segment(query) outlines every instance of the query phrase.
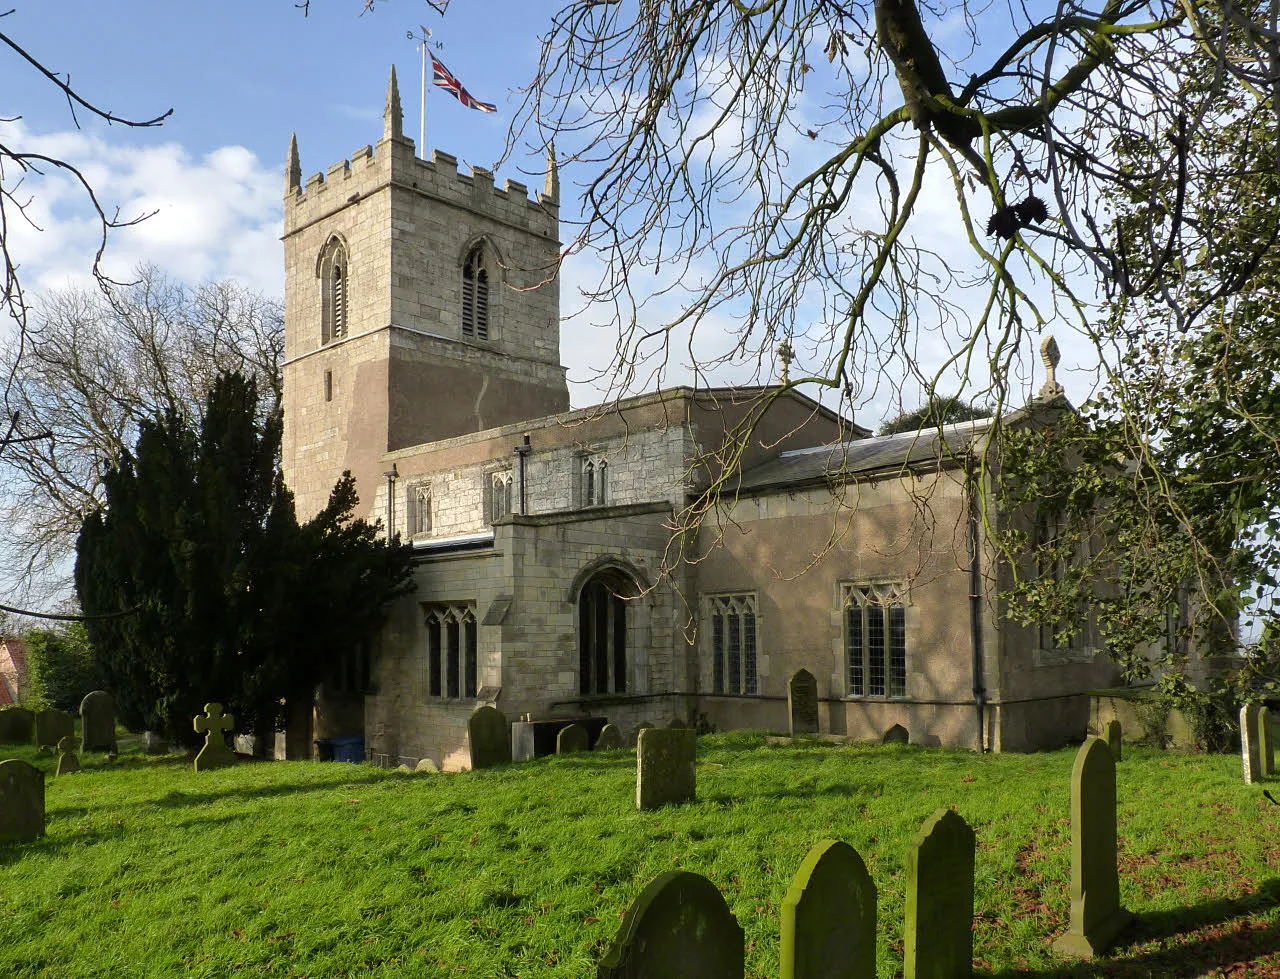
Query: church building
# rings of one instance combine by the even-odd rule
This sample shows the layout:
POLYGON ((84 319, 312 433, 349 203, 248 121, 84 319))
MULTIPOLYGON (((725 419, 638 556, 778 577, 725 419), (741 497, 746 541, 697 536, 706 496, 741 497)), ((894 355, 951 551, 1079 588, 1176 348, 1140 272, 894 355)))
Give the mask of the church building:
MULTIPOLYGON (((986 421, 881 438, 792 388, 668 388, 595 407, 571 409, 560 347, 558 179, 553 158, 539 193, 475 166, 460 174, 455 158, 437 150, 425 161, 405 135, 393 69, 380 140, 303 182, 296 138, 290 145, 285 192, 286 329, 284 468, 302 520, 319 510, 344 469, 355 474, 363 512, 416 549, 415 591, 394 603, 382 634, 319 692, 311 737, 363 736, 368 759, 392 766, 428 758, 444 768, 468 768, 467 719, 479 704, 494 704, 509 718, 605 717, 629 732, 641 722, 787 731, 796 705, 816 731, 879 740, 891 732, 916 742, 988 750, 1030 750, 1081 737, 1088 719, 1088 690, 1112 684, 1116 670, 1081 628, 1070 638, 1008 621, 998 594, 1005 573, 986 538, 981 469, 975 465, 989 434, 986 421), (721 475, 728 478, 695 535, 672 534, 679 514, 721 475), (747 420, 755 421, 749 441, 734 443, 747 420)), ((1022 421, 1069 407, 1051 380, 1022 421)))

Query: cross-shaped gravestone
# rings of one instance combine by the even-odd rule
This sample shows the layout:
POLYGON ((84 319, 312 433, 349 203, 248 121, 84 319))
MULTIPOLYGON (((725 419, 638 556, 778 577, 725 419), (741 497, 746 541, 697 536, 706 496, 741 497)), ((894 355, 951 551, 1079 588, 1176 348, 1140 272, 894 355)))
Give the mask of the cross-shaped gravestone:
POLYGON ((74 737, 67 736, 60 739, 57 746, 60 753, 55 775, 60 776, 80 771, 80 765, 77 757, 74 752, 76 745, 74 737))
POLYGON ((214 702, 205 704, 205 714, 194 718, 193 723, 195 732, 207 734, 205 744, 194 760, 194 770, 198 772, 232 765, 235 761, 234 753, 225 745, 225 734, 234 727, 234 716, 222 713, 222 704, 214 702))

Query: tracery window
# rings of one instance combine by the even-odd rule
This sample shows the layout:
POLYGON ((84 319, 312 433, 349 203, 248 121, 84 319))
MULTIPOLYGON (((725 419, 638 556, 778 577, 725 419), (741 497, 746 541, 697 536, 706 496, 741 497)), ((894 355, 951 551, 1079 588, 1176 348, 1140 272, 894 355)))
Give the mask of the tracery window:
POLYGON ((757 631, 756 598, 751 594, 712 596, 707 599, 709 616, 709 637, 713 668, 713 691, 717 693, 756 695, 758 686, 757 671, 757 631))
POLYGON ((478 667, 477 624, 473 606, 465 604, 426 605, 425 618, 427 637, 425 654, 420 663, 420 688, 423 699, 454 699, 475 697, 478 687, 478 667))
POLYGON ((432 493, 430 484, 425 483, 410 487, 408 506, 409 536, 429 534, 432 528, 432 493))
POLYGON ((906 681, 907 669, 905 615, 906 608, 905 587, 898 584, 850 585, 843 586, 844 633, 847 673, 846 695, 851 696, 882 697, 901 697, 906 695, 906 681))
POLYGON ((490 523, 496 522, 512 512, 513 477, 510 468, 490 473, 489 494, 489 517, 490 523))
POLYGON ((483 244, 476 244, 467 255, 462 270, 462 317, 461 330, 463 336, 487 341, 489 335, 489 291, 488 272, 486 268, 483 244))
POLYGON ((593 506, 604 505, 607 499, 608 461, 602 457, 594 455, 587 455, 582 458, 581 469, 581 500, 583 506, 593 506))

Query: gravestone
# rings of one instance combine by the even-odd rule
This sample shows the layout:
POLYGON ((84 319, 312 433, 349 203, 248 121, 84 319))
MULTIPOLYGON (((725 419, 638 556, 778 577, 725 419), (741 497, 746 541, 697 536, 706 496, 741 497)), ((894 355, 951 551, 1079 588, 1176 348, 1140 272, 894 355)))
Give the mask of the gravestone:
POLYGON ((809 851, 784 898, 781 911, 781 979, 873 979, 876 975, 876 889, 861 858, 853 848, 844 842, 827 840, 817 844, 809 851))
POLYGON ((624 745, 620 729, 615 725, 610 723, 605 725, 597 739, 594 749, 599 751, 621 749, 624 745))
POLYGON ((536 757, 535 734, 534 724, 530 721, 517 721, 512 723, 511 730, 512 751, 513 761, 520 762, 530 760, 536 757))
POLYGON ((695 800, 696 794, 696 733, 690 729, 667 729, 647 728, 640 731, 637 747, 637 769, 636 800, 637 808, 643 810, 695 800))
POLYGON ((819 716, 817 682, 815 677, 807 670, 801 669, 794 674, 788 685, 788 702, 791 734, 815 734, 819 732, 819 716))
POLYGON ((0 843, 31 840, 45 833, 45 798, 44 773, 23 760, 11 759, 0 762, 0 843))
POLYGON ((585 728, 580 725, 573 723, 564 727, 557 733, 556 748, 556 754, 565 754, 590 750, 590 738, 585 728))
POLYGON ((1265 706, 1261 706, 1258 713, 1258 741, 1262 776, 1270 778, 1275 772, 1273 733, 1270 709, 1265 706))
POLYGON ((1239 716, 1243 774, 1245 784, 1253 784, 1262 778, 1262 768, 1261 753, 1258 735, 1258 719, 1259 709, 1257 704, 1246 704, 1241 707, 1239 716))
POLYGON ((910 739, 908 729, 898 723, 887 730, 882 739, 882 743, 889 743, 908 744, 910 739))
POLYGON ((1108 744, 1100 738, 1088 738, 1077 754, 1072 773, 1072 838, 1071 911, 1068 931, 1054 942, 1055 949, 1065 955, 1091 958, 1106 951, 1133 917, 1121 906, 1117 862, 1116 787, 1116 767, 1108 744))
POLYGON ((439 773, 439 769, 431 758, 422 758, 416 764, 415 771, 419 773, 439 773))
POLYGON ((1115 762, 1119 763, 1122 759, 1122 726, 1120 720, 1113 719, 1104 724, 1102 736, 1107 743, 1115 762))
POLYGON ((168 740, 161 733, 147 730, 143 732, 143 746, 145 755, 161 755, 168 752, 168 740))
POLYGON ((75 742, 74 737, 65 737, 58 742, 59 757, 56 772, 57 777, 81 771, 78 757, 74 754, 75 742))
POLYGON ((637 747, 640 733, 641 730, 655 727, 652 722, 647 721, 641 721, 637 726, 635 733, 630 742, 630 747, 637 747))
POLYGON ((971 975, 973 952, 972 936, 974 896, 975 835, 964 819, 951 809, 940 809, 925 823, 915 839, 908 854, 905 938, 905 979, 938 979, 971 975))
POLYGON ((689 727, 685 720, 675 716, 667 725, 667 729, 684 729, 689 727))
POLYGON ((597 979, 741 979, 744 975, 744 933, 716 887, 701 875, 675 869, 655 878, 632 903, 614 940, 598 966, 597 979))
POLYGON ((495 707, 486 705, 474 710, 468 721, 468 735, 470 747, 471 769, 477 770, 511 762, 512 757, 510 736, 505 715, 495 707))
POLYGON ((8 707, 0 711, 0 742, 11 743, 30 744, 33 740, 33 714, 29 709, 18 707, 8 707))
POLYGON ((235 764, 235 754, 226 746, 225 735, 234 727, 234 716, 223 714, 221 704, 214 702, 205 704, 205 714, 197 716, 193 719, 194 731, 206 734, 205 744, 195 758, 193 765, 194 771, 199 772, 229 766, 235 764))
POLYGON ((81 753, 92 751, 113 751, 116 743, 114 705, 111 695, 105 691, 97 690, 89 693, 83 698, 80 706, 81 726, 81 753))
POLYGON ((74 737, 74 718, 68 713, 57 710, 42 710, 34 712, 33 725, 33 741, 38 746, 55 746, 65 737, 74 737))

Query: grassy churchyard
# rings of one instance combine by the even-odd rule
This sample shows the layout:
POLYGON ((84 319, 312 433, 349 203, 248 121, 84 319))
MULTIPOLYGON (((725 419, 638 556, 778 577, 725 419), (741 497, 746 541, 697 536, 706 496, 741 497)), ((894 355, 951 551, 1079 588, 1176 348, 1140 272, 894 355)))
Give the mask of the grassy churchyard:
POLYGON ((675 868, 697 872, 714 882, 745 931, 747 976, 774 977, 779 969, 779 906, 808 849, 822 839, 844 840, 862 855, 879 892, 878 975, 902 974, 906 852, 922 823, 940 807, 954 806, 977 832, 974 950, 976 974, 1006 976, 1280 976, 1280 809, 1241 781, 1239 757, 1183 754, 1127 746, 1118 771, 1120 896, 1139 922, 1110 957, 1084 965, 1059 958, 1049 943, 1068 926, 1070 872, 1070 780, 1075 749, 1031 755, 985 756, 905 745, 766 745, 762 736, 738 733, 699 738, 697 802, 646 812, 635 809, 635 752, 583 753, 461 774, 411 774, 341 763, 251 763, 197 775, 181 756, 146 757, 129 745, 113 765, 90 753, 80 773, 53 778, 55 760, 22 746, 0 745, 0 757, 22 757, 47 773, 47 835, 30 843, 0 845, 0 977, 366 976, 588 977, 594 974, 630 903, 653 877, 675 868))

